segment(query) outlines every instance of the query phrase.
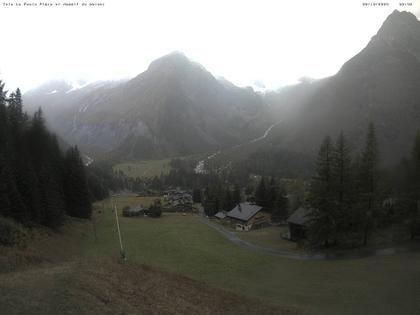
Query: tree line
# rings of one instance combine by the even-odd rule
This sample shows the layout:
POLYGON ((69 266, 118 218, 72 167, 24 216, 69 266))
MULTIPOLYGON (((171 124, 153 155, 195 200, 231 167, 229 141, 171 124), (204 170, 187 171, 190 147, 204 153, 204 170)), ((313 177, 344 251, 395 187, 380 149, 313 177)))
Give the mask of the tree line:
POLYGON ((420 158, 420 134, 417 134, 411 157, 395 170, 388 170, 380 168, 380 155, 374 126, 371 122, 368 127, 365 144, 360 153, 354 154, 345 135, 341 132, 334 142, 328 135, 323 141, 320 147, 317 159, 315 175, 312 179, 309 192, 308 201, 309 211, 308 216, 308 236, 312 244, 327 246, 353 242, 360 243, 366 245, 371 234, 376 228, 383 228, 392 223, 399 223, 406 224, 413 239, 419 232, 420 228, 420 194, 420 158), (400 183, 395 178, 401 178, 400 183))
POLYGON ((54 228, 58 227, 62 222, 65 214, 76 217, 85 218, 91 218, 91 203, 84 165, 77 147, 71 147, 65 153, 61 151, 57 137, 47 130, 41 109, 37 110, 32 117, 23 111, 22 96, 19 89, 9 94, 4 88, 4 83, 0 82, 0 216, 9 217, 25 225, 39 224, 54 228))
POLYGON ((263 176, 259 182, 257 187, 255 191, 255 203, 260 206, 265 208, 269 212, 271 213, 271 220, 277 222, 285 220, 288 216, 290 207, 289 202, 288 196, 284 187, 273 177, 269 179, 263 176))

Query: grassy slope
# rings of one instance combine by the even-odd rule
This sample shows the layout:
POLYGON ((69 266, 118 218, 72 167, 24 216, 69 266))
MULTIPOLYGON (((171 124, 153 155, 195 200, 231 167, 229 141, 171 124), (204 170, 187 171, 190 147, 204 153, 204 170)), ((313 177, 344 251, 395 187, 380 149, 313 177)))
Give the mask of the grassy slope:
MULTIPOLYGON (((249 252, 232 244, 213 230, 202 224, 192 215, 165 214, 161 219, 137 218, 121 218, 121 226, 129 260, 154 265, 202 280, 241 293, 266 299, 273 302, 306 310, 311 313, 352 314, 409 314, 420 311, 420 266, 420 253, 342 261, 297 261, 249 252)), ((117 255, 118 247, 113 214, 107 209, 101 215, 97 222, 98 240, 95 244, 92 238, 86 244, 86 255, 96 257, 117 255)))
POLYGON ((89 221, 67 217, 65 223, 59 232, 41 226, 29 231, 29 243, 26 248, 18 250, 14 248, 0 246, 0 273, 19 270, 22 269, 31 268, 35 265, 39 265, 60 263, 64 261, 71 261, 80 257, 81 245, 91 234, 93 230, 89 221))
POLYGON ((17 314, 46 314, 50 315, 63 314, 214 314, 225 314, 240 315, 248 313, 257 314, 298 314, 292 310, 281 311, 278 306, 268 305, 257 299, 249 299, 239 295, 215 288, 210 287, 201 282, 146 266, 130 263, 121 264, 111 260, 101 259, 68 262, 51 266, 4 274, 0 274, 0 302, 2 306, 1 313, 10 315, 17 314))
POLYGON ((147 160, 135 162, 131 162, 121 163, 114 166, 114 170, 120 170, 126 175, 132 177, 142 177, 151 178, 155 176, 159 176, 163 173, 164 174, 168 174, 170 170, 170 159, 163 159, 161 160, 147 160))
MULTIPOLYGON (((165 271, 158 268, 139 264, 133 261, 122 263, 114 257, 93 257, 79 256, 86 247, 81 245, 92 240, 93 231, 91 223, 85 220, 69 219, 60 231, 56 232, 44 228, 32 230, 28 248, 22 249, 0 247, 0 314, 44 314, 48 315, 65 314, 223 314, 241 315, 247 313, 256 314, 300 314, 300 312, 265 303, 258 299, 247 297, 210 286, 205 283, 188 278, 178 274, 165 271)), ((143 203, 151 202, 152 198, 144 198, 143 203)))

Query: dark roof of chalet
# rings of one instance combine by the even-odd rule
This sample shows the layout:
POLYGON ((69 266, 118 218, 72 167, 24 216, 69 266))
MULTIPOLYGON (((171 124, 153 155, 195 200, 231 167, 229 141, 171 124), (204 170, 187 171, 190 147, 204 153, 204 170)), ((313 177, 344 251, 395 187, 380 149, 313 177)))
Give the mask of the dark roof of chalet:
POLYGON ((308 209, 301 207, 300 207, 288 218, 287 222, 290 223, 300 225, 305 225, 305 224, 308 220, 307 215, 309 211, 308 210, 308 209))
POLYGON ((222 211, 217 212, 214 216, 217 218, 222 219, 224 219, 226 216, 226 212, 222 211))
POLYGON ((262 209, 262 207, 254 204, 245 203, 241 203, 237 205, 237 206, 227 213, 227 216, 233 218, 245 221, 249 220, 251 218, 262 209))

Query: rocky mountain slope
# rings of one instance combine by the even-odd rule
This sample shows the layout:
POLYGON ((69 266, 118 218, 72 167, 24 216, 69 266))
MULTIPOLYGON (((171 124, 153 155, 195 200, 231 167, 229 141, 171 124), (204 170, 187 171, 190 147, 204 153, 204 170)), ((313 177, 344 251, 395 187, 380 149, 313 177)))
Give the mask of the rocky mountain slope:
POLYGON ((420 127, 420 23, 412 13, 395 11, 384 22, 381 28, 362 51, 345 63, 335 76, 319 80, 305 82, 263 95, 256 93, 251 89, 239 88, 224 80, 218 80, 200 65, 189 60, 181 53, 175 52, 152 62, 147 70, 132 80, 120 82, 102 82, 75 89, 60 81, 25 94, 25 103, 32 108, 42 106, 52 128, 69 143, 76 143, 88 152, 108 152, 108 156, 130 159, 139 159, 217 151, 224 148, 234 148, 240 143, 242 152, 234 155, 247 155, 262 149, 260 141, 257 146, 251 140, 262 136, 269 126, 275 125, 263 142, 272 150, 303 154, 309 157, 315 155, 322 140, 327 135, 335 137, 343 130, 357 151, 363 145, 368 122, 375 122, 383 161, 387 165, 397 163, 402 157, 408 155, 415 133, 420 127))
POLYGON ((322 140, 327 134, 335 138, 342 129, 348 135, 355 149, 360 148, 364 141, 367 125, 371 120, 376 126, 384 164, 392 164, 398 162, 401 157, 408 154, 416 131, 420 126, 420 23, 412 13, 394 11, 385 21, 378 32, 361 52, 345 63, 337 74, 329 78, 313 82, 308 82, 267 95, 267 100, 283 120, 271 134, 271 143, 300 152, 315 154, 322 140))
POLYGON ((268 108, 260 96, 251 89, 244 89, 219 81, 199 64, 191 61, 183 53, 175 52, 152 62, 147 70, 133 79, 125 82, 105 82, 93 84, 76 90, 60 81, 24 94, 25 105, 32 109, 42 105, 51 128, 68 142, 77 144, 89 152, 107 152, 112 156, 128 159, 136 159, 180 155, 209 151, 222 147, 230 146, 253 138, 263 132, 270 123, 268 108))

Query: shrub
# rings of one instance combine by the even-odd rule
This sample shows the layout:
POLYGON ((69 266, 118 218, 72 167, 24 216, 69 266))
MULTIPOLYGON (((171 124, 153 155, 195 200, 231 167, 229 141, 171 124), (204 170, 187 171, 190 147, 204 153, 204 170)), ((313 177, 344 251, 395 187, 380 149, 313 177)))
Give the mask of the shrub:
POLYGON ((155 199, 153 204, 149 209, 149 216, 153 218, 157 218, 161 216, 162 212, 162 208, 161 203, 159 199, 155 199))
POLYGON ((26 231, 21 225, 10 219, 0 217, 0 245, 9 246, 14 246, 22 248, 26 246, 26 242, 28 237, 28 233, 26 231))

